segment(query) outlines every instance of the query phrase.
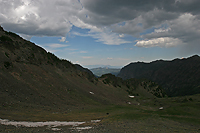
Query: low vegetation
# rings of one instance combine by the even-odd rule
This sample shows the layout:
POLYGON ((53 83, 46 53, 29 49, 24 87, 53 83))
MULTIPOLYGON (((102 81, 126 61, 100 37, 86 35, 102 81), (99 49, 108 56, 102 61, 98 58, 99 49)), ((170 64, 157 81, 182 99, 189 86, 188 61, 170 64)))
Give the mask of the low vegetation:
POLYGON ((137 79, 135 78, 124 80, 122 78, 114 76, 115 75, 109 74, 104 74, 106 75, 102 75, 100 78, 103 82, 105 84, 111 85, 115 87, 120 87, 124 86, 128 89, 125 90, 129 93, 127 94, 137 96, 139 95, 139 90, 142 90, 148 93, 150 93, 155 96, 159 98, 167 96, 163 88, 156 83, 149 80, 143 79, 137 79))

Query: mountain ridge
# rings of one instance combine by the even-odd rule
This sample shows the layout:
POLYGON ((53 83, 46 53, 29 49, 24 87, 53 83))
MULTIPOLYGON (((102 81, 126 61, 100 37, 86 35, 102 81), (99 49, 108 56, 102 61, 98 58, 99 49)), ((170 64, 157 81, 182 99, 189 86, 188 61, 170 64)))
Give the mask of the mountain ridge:
POLYGON ((122 68, 118 76, 124 79, 137 78, 145 78, 153 81, 158 83, 166 90, 168 95, 171 96, 190 95, 200 93, 199 83, 200 81, 200 57, 197 55, 195 55, 190 57, 181 59, 176 59, 169 61, 159 60, 148 63, 140 62, 131 63, 126 66, 122 68))

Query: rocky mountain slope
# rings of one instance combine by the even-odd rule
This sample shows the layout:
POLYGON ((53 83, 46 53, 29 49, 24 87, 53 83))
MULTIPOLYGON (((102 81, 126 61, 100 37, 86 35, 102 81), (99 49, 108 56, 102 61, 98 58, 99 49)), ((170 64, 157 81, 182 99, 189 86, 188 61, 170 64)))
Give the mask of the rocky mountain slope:
MULTIPOLYGON (((0 108, 3 110, 28 109, 41 109, 50 110, 54 109, 61 110, 67 110, 75 108, 79 108, 81 109, 87 106, 95 106, 111 104, 115 104, 120 105, 126 104, 129 99, 128 94, 136 94, 140 93, 140 97, 143 95, 143 91, 139 92, 137 91, 138 83, 135 89, 132 87, 135 82, 129 82, 129 85, 123 81, 117 82, 118 78, 114 76, 108 77, 110 76, 97 79, 92 73, 92 72, 86 69, 79 65, 75 65, 70 62, 66 60, 60 59, 53 54, 46 51, 42 48, 30 42, 23 39, 15 33, 4 31, 3 28, 0 28, 0 108), (109 79, 113 82, 112 84, 106 83, 109 79)), ((145 95, 147 92, 149 96, 154 97, 155 93, 149 93, 149 90, 145 90, 145 95)), ((144 90, 145 86, 140 86, 138 87, 144 90)), ((162 97, 161 93, 159 93, 158 97, 162 97)))
POLYGON ((0 108, 5 109, 19 107, 23 109, 28 107, 31 108, 60 109, 64 110, 68 108, 81 108, 87 105, 93 105, 95 106, 103 104, 112 104, 119 103, 123 104, 126 99, 128 94, 125 89, 116 89, 119 91, 114 91, 116 88, 112 86, 105 86, 104 83, 99 82, 89 70, 84 68, 79 65, 75 65, 70 62, 66 60, 62 60, 55 56, 54 54, 47 52, 42 48, 30 42, 23 39, 15 33, 4 31, 3 28, 0 28, 0 108), (90 94, 92 91, 94 95, 90 94))
POLYGON ((124 79, 137 78, 145 78, 153 81, 157 83, 163 87, 168 95, 171 96, 190 95, 200 93, 200 58, 197 54, 193 56, 185 59, 175 59, 171 61, 166 61, 160 60, 149 63, 139 62, 130 64, 121 69, 121 70, 118 76, 124 79))

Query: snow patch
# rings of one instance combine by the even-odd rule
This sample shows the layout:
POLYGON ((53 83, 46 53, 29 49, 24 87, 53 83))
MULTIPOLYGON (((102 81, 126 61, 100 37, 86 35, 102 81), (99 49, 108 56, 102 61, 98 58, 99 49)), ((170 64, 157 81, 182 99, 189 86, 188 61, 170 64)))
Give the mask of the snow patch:
POLYGON ((84 122, 67 122, 55 121, 39 122, 35 122, 19 121, 12 121, 5 119, 0 119, 0 124, 5 125, 12 125, 18 127, 18 126, 31 127, 37 127, 50 126, 54 127, 63 126, 76 126, 86 123, 84 122))
MULTIPOLYGON (((5 125, 12 125, 17 127, 21 126, 28 127, 40 127, 47 126, 48 128, 49 129, 53 131, 60 131, 63 129, 57 128, 55 127, 64 126, 73 126, 73 128, 70 128, 70 129, 79 131, 92 129, 93 127, 88 126, 86 127, 76 127, 83 124, 87 122, 68 122, 54 121, 40 122, 36 122, 20 121, 12 121, 5 119, 1 119, 0 117, 0 124, 5 125)), ((102 121, 100 120, 91 120, 91 123, 96 123, 102 121)))
POLYGON ((53 128, 50 130, 56 131, 60 131, 62 129, 58 128, 53 128))
POLYGON ((97 123, 101 121, 102 120, 91 120, 92 123, 97 123))
POLYGON ((91 127, 87 126, 89 127, 78 127, 70 128, 70 129, 79 131, 79 132, 83 130, 88 130, 93 128, 91 127))
POLYGON ((133 96, 129 95, 130 98, 134 98, 136 96, 133 96))
POLYGON ((95 94, 92 92, 88 92, 93 95, 95 94))

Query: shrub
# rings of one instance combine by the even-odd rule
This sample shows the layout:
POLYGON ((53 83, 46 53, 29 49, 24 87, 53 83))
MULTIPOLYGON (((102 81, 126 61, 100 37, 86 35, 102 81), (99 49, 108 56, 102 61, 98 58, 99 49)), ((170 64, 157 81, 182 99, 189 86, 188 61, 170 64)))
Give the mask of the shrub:
POLYGON ((5 51, 5 55, 9 58, 9 54, 6 52, 5 51))
POLYGON ((1 41, 4 42, 13 42, 13 41, 10 37, 2 35, 0 38, 1 41))
POLYGON ((4 67, 7 69, 12 66, 12 63, 8 62, 4 62, 4 67))
POLYGON ((15 46, 14 44, 13 46, 13 41, 10 37, 2 35, 0 38, 0 42, 2 42, 3 46, 9 50, 13 52, 13 49, 14 51, 16 47, 15 46))

